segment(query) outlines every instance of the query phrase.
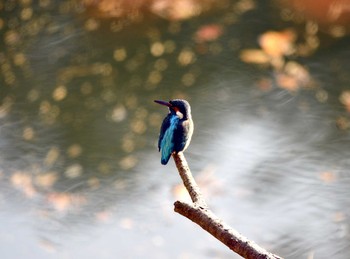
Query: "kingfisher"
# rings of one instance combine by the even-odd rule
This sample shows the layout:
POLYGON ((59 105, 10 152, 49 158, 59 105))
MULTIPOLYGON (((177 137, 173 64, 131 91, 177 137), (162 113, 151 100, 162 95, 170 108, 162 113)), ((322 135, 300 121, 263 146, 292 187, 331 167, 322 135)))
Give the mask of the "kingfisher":
POLYGON ((184 151, 188 146, 191 140, 194 128, 191 114, 191 110, 190 105, 186 100, 180 99, 175 99, 168 102, 159 100, 155 100, 154 102, 169 107, 169 112, 163 121, 161 126, 159 138, 158 143, 158 148, 161 153, 161 164, 166 165, 168 162, 172 153, 176 153, 184 151))

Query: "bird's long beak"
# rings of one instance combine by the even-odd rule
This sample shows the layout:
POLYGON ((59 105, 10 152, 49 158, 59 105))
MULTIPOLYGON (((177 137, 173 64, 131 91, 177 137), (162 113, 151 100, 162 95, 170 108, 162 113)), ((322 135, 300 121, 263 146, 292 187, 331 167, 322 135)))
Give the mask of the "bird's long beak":
POLYGON ((160 100, 155 100, 153 101, 161 105, 163 105, 169 107, 171 107, 171 104, 168 102, 160 100))

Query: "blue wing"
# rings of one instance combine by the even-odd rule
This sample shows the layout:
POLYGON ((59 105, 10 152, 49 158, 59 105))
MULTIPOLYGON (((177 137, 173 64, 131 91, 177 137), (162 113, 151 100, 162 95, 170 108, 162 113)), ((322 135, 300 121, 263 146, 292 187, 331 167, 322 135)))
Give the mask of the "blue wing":
POLYGON ((164 137, 164 135, 166 131, 170 126, 170 116, 171 118, 170 112, 165 118, 162 123, 160 131, 159 139, 158 140, 158 148, 160 152, 161 149, 161 143, 164 137))
POLYGON ((179 119, 177 116, 174 116, 169 114, 164 120, 162 124, 161 131, 158 143, 158 147, 161 152, 161 162, 163 165, 167 164, 169 160, 171 155, 174 151, 174 133, 178 125, 179 119))

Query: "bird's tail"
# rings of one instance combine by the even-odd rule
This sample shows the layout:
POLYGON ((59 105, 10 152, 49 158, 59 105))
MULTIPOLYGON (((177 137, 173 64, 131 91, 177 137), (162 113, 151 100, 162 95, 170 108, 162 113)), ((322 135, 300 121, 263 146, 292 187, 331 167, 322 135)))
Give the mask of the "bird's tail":
POLYGON ((171 153, 167 154, 162 154, 161 160, 161 164, 166 165, 168 162, 170 158, 171 154, 171 153))

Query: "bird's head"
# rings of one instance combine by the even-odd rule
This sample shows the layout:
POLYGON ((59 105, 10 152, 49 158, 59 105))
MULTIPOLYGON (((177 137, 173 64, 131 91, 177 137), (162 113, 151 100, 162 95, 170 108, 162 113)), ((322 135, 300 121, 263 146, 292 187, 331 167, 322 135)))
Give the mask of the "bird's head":
POLYGON ((156 103, 163 105, 168 107, 170 112, 171 113, 175 115, 176 114, 180 119, 184 118, 185 119, 191 118, 191 109, 189 104, 186 100, 180 99, 173 99, 175 100, 171 100, 168 102, 159 100, 155 100, 156 103))

